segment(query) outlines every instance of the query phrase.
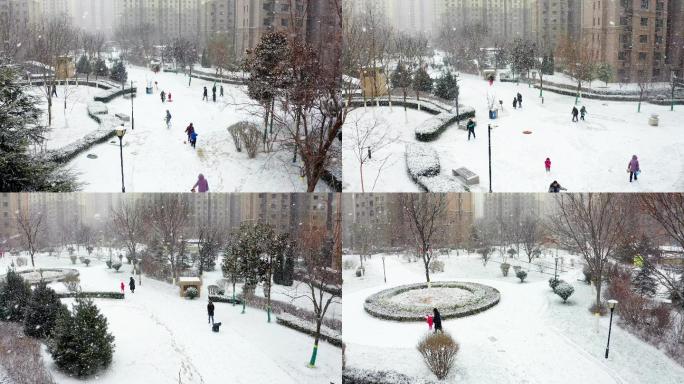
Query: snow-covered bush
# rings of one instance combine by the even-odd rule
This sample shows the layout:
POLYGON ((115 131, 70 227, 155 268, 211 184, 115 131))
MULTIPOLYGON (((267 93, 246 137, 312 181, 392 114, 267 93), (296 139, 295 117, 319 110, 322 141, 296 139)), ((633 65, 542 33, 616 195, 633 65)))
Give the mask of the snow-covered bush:
POLYGON ((98 101, 94 101, 87 104, 87 111, 89 115, 93 116, 100 115, 104 115, 108 114, 108 110, 107 105, 102 102, 98 101))
POLYGON ((516 277, 519 278, 521 283, 523 283, 527 276, 527 272, 523 270, 518 270, 516 273, 516 277))
MULTIPOLYGON (((303 319, 287 312, 282 312, 276 316, 276 321, 280 324, 312 336, 316 333, 316 323, 307 319, 303 319)), ((333 329, 325 325, 321 325, 321 338, 336 346, 342 346, 342 336, 341 332, 333 329)))
POLYGON ((550 278, 549 279, 549 287, 553 290, 555 290, 556 286, 561 282, 565 282, 563 280, 559 279, 556 277, 552 277, 550 278))
POLYGON ((360 266, 356 269, 355 274, 358 278, 359 277, 363 276, 365 271, 366 270, 362 267, 360 266))
POLYGON ((505 263, 505 262, 500 265, 500 268, 504 277, 507 277, 509 270, 511 266, 509 263, 505 263))
POLYGON ((0 282, 0 318, 4 321, 12 321, 17 322, 24 320, 24 310, 30 299, 31 293, 31 289, 29 285, 19 274, 12 270, 8 270, 5 276, 0 282))
POLYGON ((84 256, 80 256, 79 259, 80 262, 83 263, 85 262, 85 258, 84 256))
POLYGON ((425 363, 432 372, 441 380, 445 379, 448 375, 455 361, 456 355, 459 349, 458 343, 446 332, 428 333, 418 342, 417 349, 421 354, 425 363))
POLYGON ((17 257, 15 261, 17 266, 20 267, 26 266, 27 264, 27 259, 23 257, 17 257))
POLYGON ((414 180, 417 180, 419 176, 434 176, 440 173, 441 168, 440 167, 439 157, 436 151, 426 144, 417 144, 413 143, 406 146, 406 164, 409 173, 414 180))
POLYGON ((421 188, 427 192, 437 193, 460 192, 465 192, 469 189, 457 178, 447 174, 440 174, 433 176, 421 176, 415 181, 421 188))
POLYGON ((435 381, 414 377, 410 377, 394 371, 387 371, 383 370, 379 371, 353 368, 347 368, 343 368, 342 381, 345 384, 435 384, 435 381))
POLYGON ((55 384, 52 376, 48 370, 41 354, 42 345, 41 341, 32 337, 25 337, 22 331, 22 327, 16 323, 4 322, 0 322, 0 352, 0 365, 3 369, 4 377, 0 373, 0 382, 6 383, 27 384, 55 384), (11 351, 11 353, 5 353, 5 351, 11 351))
POLYGON ((111 259, 106 261, 105 262, 105 263, 108 269, 111 269, 113 264, 111 259))
POLYGON ((249 158, 255 158, 261 143, 262 134, 258 127, 254 123, 246 121, 241 121, 229 127, 228 130, 232 138, 237 151, 241 152, 243 144, 246 149, 249 158))
POLYGON ((444 272, 444 264, 442 261, 436 260, 434 260, 430 262, 429 266, 429 270, 431 273, 444 272))
POLYGON ((199 296, 199 292, 197 288, 193 287, 190 287, 185 290, 185 297, 189 298, 191 301, 199 296))
POLYGON ((48 344, 48 351, 52 356, 57 367, 68 374, 78 377, 84 377, 89 376, 110 365, 114 350, 114 337, 109 333, 107 320, 101 313, 91 299, 77 298, 73 310, 73 315, 69 310, 60 312, 48 344))
POLYGON ((79 289, 80 279, 77 273, 68 272, 62 281, 62 282, 65 286, 69 292, 77 292, 79 289))
POLYGON ((122 263, 120 262, 113 262, 111 266, 117 273, 122 266, 122 263))
POLYGON ((425 121, 415 128, 415 136, 418 141, 432 141, 438 138, 444 130, 457 122, 457 115, 454 113, 444 112, 425 121))
POLYGON ((76 262, 78 259, 79 258, 75 255, 70 255, 70 259, 72 263, 72 265, 76 264, 76 262))
POLYGON ((354 269, 356 266, 356 262, 353 260, 348 260, 350 259, 343 261, 343 269, 347 270, 354 269))
POLYGON ((83 260, 83 262, 86 266, 87 267, 88 267, 91 261, 91 260, 87 258, 83 260))
POLYGON ((566 302, 568 298, 572 295, 574 291, 574 287, 568 283, 566 282, 560 281, 556 286, 554 290, 555 293, 562 298, 564 303, 566 302))

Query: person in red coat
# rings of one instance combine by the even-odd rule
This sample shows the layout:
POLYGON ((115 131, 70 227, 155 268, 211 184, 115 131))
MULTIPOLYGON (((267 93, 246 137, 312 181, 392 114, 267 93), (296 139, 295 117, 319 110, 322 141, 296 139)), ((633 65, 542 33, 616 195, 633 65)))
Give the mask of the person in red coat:
POLYGON ((550 158, 547 157, 544 163, 545 165, 546 172, 549 173, 551 169, 551 162, 550 158))
POLYGON ((125 285, 123 281, 121 281, 120 286, 120 290, 122 294, 125 292, 125 285))

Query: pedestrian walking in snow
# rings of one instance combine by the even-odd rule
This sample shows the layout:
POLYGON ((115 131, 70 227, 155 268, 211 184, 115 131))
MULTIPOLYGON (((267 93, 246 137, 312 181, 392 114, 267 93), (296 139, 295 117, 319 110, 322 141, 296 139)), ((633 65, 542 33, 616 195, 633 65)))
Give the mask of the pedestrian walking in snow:
POLYGON ((433 327, 434 320, 432 315, 428 314, 427 316, 426 314, 426 320, 428 325, 429 331, 432 331, 433 327))
POLYGON ((544 163, 545 165, 545 169, 548 174, 551 170, 551 162, 550 158, 547 157, 544 163))
POLYGON ((638 159, 636 155, 633 155, 628 165, 627 171, 630 175, 630 182, 631 184, 632 180, 637 181, 637 178, 641 171, 638 159))
POLYGON ((193 123, 189 123, 191 124, 186 128, 185 133, 186 133, 188 142, 190 142, 191 136, 193 132, 194 134, 194 128, 193 123))
POLYGON ((168 100, 168 102, 172 102, 172 96, 171 92, 168 92, 167 102, 168 100))
POLYGON ((134 293, 136 285, 134 278, 131 275, 129 282, 129 288, 132 294, 133 293, 134 293))
POLYGON ((52 96, 54 97, 58 97, 57 93, 57 89, 55 84, 53 84, 52 89, 52 96))
POLYGON ((125 292, 125 285, 123 281, 121 281, 120 284, 120 290, 122 294, 125 292))
POLYGON ((474 139, 476 138, 475 134, 475 130, 476 124, 471 117, 468 122, 466 128, 467 126, 468 134, 468 142, 470 139, 471 133, 474 139))
POLYGON ((198 136, 196 132, 194 130, 190 135, 190 143, 193 149, 194 148, 196 147, 197 136, 198 136))
POLYGON ((220 96, 223 97, 224 97, 224 89, 223 85, 220 85, 220 96))
POLYGON ((489 85, 492 86, 495 79, 494 75, 489 75, 488 82, 489 80, 489 85))
POLYGON ((162 103, 165 103, 166 99, 166 93, 162 90, 160 94, 160 96, 162 103))
POLYGON ((206 86, 204 86, 203 95, 203 96, 202 100, 204 101, 208 101, 208 90, 206 86))
POLYGON ((567 191, 567 189, 561 186, 558 182, 554 180, 549 187, 549 192, 552 193, 559 193, 562 191, 567 191))
POLYGON ((156 81, 155 80, 154 85, 155 90, 158 90, 158 82, 156 81))
POLYGON ((513 108, 516 109, 517 107, 517 99, 518 98, 514 97, 513 102, 513 108))
POLYGON ((170 110, 166 110, 165 123, 166 121, 167 128, 170 128, 170 124, 172 116, 171 115, 169 111, 170 110))
POLYGON ((204 176, 203 174, 199 174, 197 182, 195 184, 191 190, 194 194, 194 192, 205 193, 209 191, 208 181, 207 180, 204 176))
POLYGON ((212 96, 213 102, 216 102, 216 95, 217 89, 215 84, 212 89, 212 96))
POLYGON ((572 112, 572 121, 574 122, 578 122, 578 116, 579 112, 577 108, 575 107, 573 107, 572 112))
POLYGON ((585 121, 585 115, 587 114, 587 110, 586 110, 585 106, 582 106, 579 112, 580 112, 580 117, 582 121, 585 121))
POLYGON ((213 302, 209 299, 207 307, 208 319, 208 323, 214 324, 214 312, 215 308, 213 302))
POLYGON ((442 327, 442 321, 441 316, 437 308, 433 308, 433 318, 435 333, 439 332, 443 332, 442 327))
POLYGON ((517 93, 517 97, 518 105, 519 108, 522 108, 522 95, 519 93, 517 93))

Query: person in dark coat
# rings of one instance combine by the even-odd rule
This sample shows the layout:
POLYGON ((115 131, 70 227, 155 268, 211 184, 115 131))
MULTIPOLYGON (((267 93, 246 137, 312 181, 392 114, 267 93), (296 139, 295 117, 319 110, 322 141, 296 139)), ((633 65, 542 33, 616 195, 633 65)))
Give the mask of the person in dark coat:
POLYGON ((559 193, 562 191, 567 191, 567 189, 562 187, 558 182, 554 180, 549 187, 549 193, 559 193))
POLYGON ((193 149, 194 148, 196 147, 197 138, 198 134, 194 131, 190 134, 190 143, 193 149))
POLYGON ((522 95, 519 93, 517 93, 517 97, 518 105, 519 108, 522 108, 522 95))
POLYGON ((579 112, 577 108, 575 107, 573 107, 572 112, 572 121, 574 122, 578 122, 578 116, 579 112))
POLYGON ((160 97, 163 104, 166 100, 166 93, 162 90, 160 94, 160 97))
POLYGON ((187 134, 188 140, 189 141, 190 141, 192 133, 194 133, 194 128, 193 123, 189 123, 191 124, 186 128, 185 133, 187 134))
POLYGON ((476 138, 475 134, 475 130, 476 124, 471 117, 468 122, 466 128, 467 126, 468 134, 468 140, 470 140, 471 133, 474 139, 476 138))
POLYGON ((208 323, 214 324, 214 310, 215 308, 213 303, 210 298, 207 307, 208 319, 208 323))
POLYGON ((220 96, 223 97, 224 97, 224 89, 223 85, 220 85, 220 96))
POLYGON ((518 98, 514 97, 513 102, 513 108, 516 109, 517 107, 517 99, 518 98))
POLYGON ((135 282, 134 278, 131 275, 129 282, 129 288, 132 294, 133 293, 134 293, 136 285, 135 282))
POLYGON ((587 108, 586 110, 585 106, 582 106, 580 110, 580 119, 583 121, 585 121, 585 116, 587 113, 587 108))
POLYGON ((213 102, 216 102, 216 97, 217 89, 215 84, 212 89, 212 94, 213 102))
POLYGON ((57 97, 58 97, 57 93, 57 89, 55 84, 53 84, 52 89, 52 96, 57 97))
POLYGON ((203 96, 202 100, 205 101, 205 100, 208 101, 208 90, 206 86, 204 86, 203 95, 203 96))
POLYGON ((433 308, 433 321, 434 325, 435 333, 439 332, 443 332, 442 327, 442 321, 441 316, 437 308, 433 308))

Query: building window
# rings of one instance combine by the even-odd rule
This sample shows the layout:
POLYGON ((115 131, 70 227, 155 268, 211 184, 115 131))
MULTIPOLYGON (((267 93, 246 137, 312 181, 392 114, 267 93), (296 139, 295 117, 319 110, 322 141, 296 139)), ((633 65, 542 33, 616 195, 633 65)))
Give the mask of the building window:
POLYGON ((639 42, 642 43, 647 43, 648 41, 648 35, 640 35, 639 38, 639 42))
POLYGON ((650 0, 641 0, 641 9, 649 9, 649 4, 650 0))
POLYGON ((658 44, 662 44, 662 37, 663 36, 657 35, 655 37, 655 43, 658 44))
POLYGON ((619 53, 618 51, 618 60, 625 60, 626 55, 624 51, 620 51, 619 53))
POLYGON ((645 61, 647 57, 647 53, 643 52, 639 52, 638 59, 639 57, 639 61, 645 61))
POLYGON ((640 25, 644 27, 647 27, 648 25, 648 18, 644 17, 641 17, 640 21, 640 25))

